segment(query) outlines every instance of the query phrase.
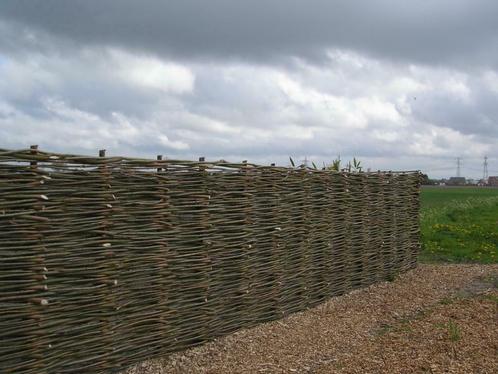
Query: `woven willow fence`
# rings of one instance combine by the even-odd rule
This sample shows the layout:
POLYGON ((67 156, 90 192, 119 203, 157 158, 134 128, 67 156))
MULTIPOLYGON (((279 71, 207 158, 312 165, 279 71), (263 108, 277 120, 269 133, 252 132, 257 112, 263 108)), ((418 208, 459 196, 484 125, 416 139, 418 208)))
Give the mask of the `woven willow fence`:
POLYGON ((311 307, 332 296, 385 279, 415 266, 419 245, 419 172, 381 173, 351 173, 240 164, 75 156, 46 153, 33 149, 21 151, 0 150, 0 373, 19 373, 114 372, 147 358, 187 348, 240 329, 311 307))

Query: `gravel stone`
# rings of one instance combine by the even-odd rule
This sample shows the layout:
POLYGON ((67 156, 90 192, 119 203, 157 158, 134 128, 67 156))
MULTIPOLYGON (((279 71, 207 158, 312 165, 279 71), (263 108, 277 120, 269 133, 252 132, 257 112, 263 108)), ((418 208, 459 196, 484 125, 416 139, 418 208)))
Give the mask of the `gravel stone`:
POLYGON ((400 275, 392 282, 384 282, 334 298, 312 309, 292 315, 282 320, 263 324, 254 328, 240 331, 195 348, 147 361, 126 370, 122 374, 197 373, 498 373, 498 265, 419 265, 416 269, 400 275))

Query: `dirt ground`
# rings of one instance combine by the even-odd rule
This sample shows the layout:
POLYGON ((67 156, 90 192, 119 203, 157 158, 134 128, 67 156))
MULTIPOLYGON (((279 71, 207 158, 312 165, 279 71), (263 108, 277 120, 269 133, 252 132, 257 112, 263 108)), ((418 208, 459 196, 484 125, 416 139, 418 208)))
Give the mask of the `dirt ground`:
POLYGON ((252 329, 243 330, 201 346, 163 358, 147 361, 127 370, 125 374, 194 373, 498 373, 498 265, 421 265, 416 269, 401 275, 395 281, 382 283, 335 298, 313 309, 292 315, 282 320, 264 324, 252 329))

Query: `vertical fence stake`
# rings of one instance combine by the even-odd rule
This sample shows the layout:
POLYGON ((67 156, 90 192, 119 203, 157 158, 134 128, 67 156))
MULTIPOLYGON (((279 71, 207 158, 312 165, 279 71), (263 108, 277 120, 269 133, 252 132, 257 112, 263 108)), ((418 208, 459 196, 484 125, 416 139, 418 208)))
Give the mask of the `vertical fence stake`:
MULTIPOLYGON (((31 151, 30 152, 31 154, 36 155, 38 150, 38 145, 31 145, 30 147, 31 151)), ((32 161, 31 160, 30 165, 33 169, 36 169, 37 163, 37 161, 32 161)))
MULTIPOLYGON (((112 220, 111 216, 115 201, 112 199, 111 172, 106 164, 98 166, 103 189, 107 210, 101 213, 100 220, 102 235, 101 237, 104 243, 102 243, 103 249, 104 262, 107 266, 102 275, 102 280, 106 286, 105 292, 103 297, 106 304, 111 305, 115 314, 117 309, 117 304, 115 292, 112 288, 118 285, 117 275, 118 277, 117 266, 115 256, 115 250, 112 246, 110 232, 112 228, 112 220)), ((104 314, 100 317, 104 323, 102 327, 102 338, 107 346, 103 351, 112 352, 115 338, 114 323, 111 317, 104 314)), ((107 370, 114 366, 112 355, 101 362, 101 367, 107 370)), ((99 152, 99 158, 106 158, 106 150, 102 148, 99 152)))
MULTIPOLYGON (((48 288, 46 283, 47 277, 45 274, 48 270, 45 266, 45 256, 46 250, 43 239, 43 232, 45 227, 43 223, 39 223, 35 225, 37 230, 36 239, 38 243, 35 249, 33 268, 33 272, 36 274, 42 272, 35 278, 41 283, 35 285, 37 292, 29 301, 34 305, 32 310, 30 316, 34 323, 38 324, 42 333, 38 342, 33 341, 32 347, 34 356, 44 357, 43 356, 49 344, 45 339, 45 331, 41 328, 44 318, 44 313, 40 306, 45 306, 49 304, 48 300, 45 297, 44 293, 48 288)), ((43 193, 40 195, 41 200, 35 202, 34 207, 37 215, 42 215, 42 213, 45 208, 43 201, 46 197, 43 193)), ((36 174, 32 177, 36 180, 39 172, 37 161, 30 161, 30 168, 36 174)), ((30 145, 30 154, 34 155, 38 155, 38 145, 30 145)), ((38 370, 42 373, 46 373, 46 371, 43 363, 40 363, 38 370)))

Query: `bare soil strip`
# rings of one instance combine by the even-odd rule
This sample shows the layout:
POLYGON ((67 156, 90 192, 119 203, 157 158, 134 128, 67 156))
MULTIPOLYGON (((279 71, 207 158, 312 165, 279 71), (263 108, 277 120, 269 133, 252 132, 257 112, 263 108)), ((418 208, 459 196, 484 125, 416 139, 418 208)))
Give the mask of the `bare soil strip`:
POLYGON ((188 373, 491 373, 498 373, 498 265, 420 265, 417 269, 401 275, 395 281, 382 283, 335 298, 313 309, 247 330, 243 330, 201 346, 163 358, 147 361, 127 370, 125 374, 188 373))

